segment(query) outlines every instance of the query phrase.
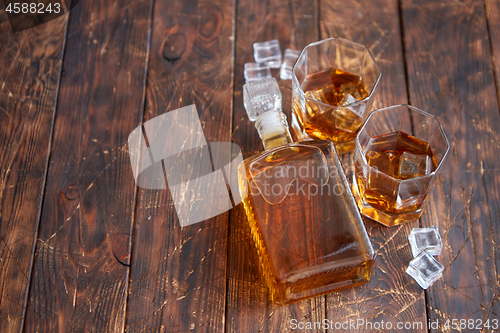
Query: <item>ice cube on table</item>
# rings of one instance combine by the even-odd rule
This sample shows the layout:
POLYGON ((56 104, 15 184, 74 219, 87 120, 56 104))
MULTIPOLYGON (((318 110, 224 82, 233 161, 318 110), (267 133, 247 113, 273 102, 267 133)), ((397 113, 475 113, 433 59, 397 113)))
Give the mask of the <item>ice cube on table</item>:
POLYGON ((443 247, 443 243, 437 226, 432 226, 429 228, 414 228, 411 232, 408 238, 409 240, 413 257, 415 257, 425 250, 430 254, 434 256, 439 255, 443 247))
POLYGON ((429 155, 416 155, 408 152, 404 152, 401 156, 400 160, 399 169, 399 175, 404 178, 410 178, 422 176, 429 174, 431 171, 431 161, 429 155))
POLYGON ((300 54, 300 51, 290 49, 286 49, 284 55, 283 62, 281 66, 280 73, 280 78, 283 80, 291 80, 292 78, 292 70, 294 65, 300 54))
POLYGON ((282 96, 276 79, 273 78, 266 79, 248 83, 243 86, 243 98, 244 106, 250 121, 255 121, 262 113, 273 110, 282 111, 282 96))
POLYGON ((244 71, 245 83, 266 79, 272 77, 270 68, 267 64, 263 63, 246 63, 244 66, 244 71))
POLYGON ((445 267, 437 261, 431 254, 424 250, 415 259, 411 260, 407 269, 406 272, 415 279, 418 284, 424 289, 428 289, 435 281, 442 277, 442 273, 445 267))
POLYGON ((278 40, 272 40, 253 44, 255 61, 258 63, 265 63, 271 68, 280 68, 282 55, 278 40))

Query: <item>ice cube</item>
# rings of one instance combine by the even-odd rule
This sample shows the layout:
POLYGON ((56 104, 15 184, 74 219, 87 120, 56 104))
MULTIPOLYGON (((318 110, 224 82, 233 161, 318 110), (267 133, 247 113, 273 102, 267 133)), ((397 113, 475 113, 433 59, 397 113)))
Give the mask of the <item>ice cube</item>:
POLYGON ((264 63, 268 64, 270 68, 280 68, 281 62, 281 56, 282 56, 279 44, 279 42, 277 39, 253 44, 255 61, 258 63, 264 63))
POLYGON ((441 278, 444 266, 437 261, 434 257, 425 250, 415 258, 416 259, 411 260, 407 269, 406 272, 415 279, 418 284, 424 289, 426 289, 432 285, 435 281, 441 278))
POLYGON ((250 121, 255 121, 262 113, 273 110, 282 111, 282 97, 276 78, 268 78, 270 79, 261 80, 248 83, 243 86, 243 97, 244 105, 250 121))
POLYGON ((292 70, 295 63, 297 59, 300 54, 300 51, 293 50, 291 49, 286 49, 284 55, 283 62, 281 66, 280 73, 280 78, 283 80, 291 80, 292 78, 292 70))
POLYGON ((305 96, 310 99, 312 99, 321 102, 325 104, 329 104, 329 103, 326 97, 325 92, 321 89, 319 89, 317 90, 306 91, 305 93, 305 96))
POLYGON ((341 104, 344 106, 346 106, 355 102, 357 102, 357 99, 353 96, 350 94, 346 94, 341 104))
POLYGON ((414 228, 411 232, 408 238, 409 240, 413 257, 415 257, 425 250, 430 254, 434 256, 439 255, 443 247, 443 243, 437 226, 432 226, 429 228, 414 228))
MULTIPOLYGON (((357 120, 356 118, 351 118, 353 117, 348 114, 350 113, 354 114, 357 118, 362 118, 365 108, 365 104, 352 105, 350 105, 358 101, 355 97, 348 93, 344 97, 341 103, 340 102, 340 106, 344 106, 339 110, 338 114, 346 114, 349 119, 350 119, 350 123, 357 120), (348 112, 344 111, 347 110, 348 112)), ((348 128, 353 125, 352 124, 350 125, 346 125, 342 128, 348 128)))
POLYGON ((399 174, 403 179, 412 178, 426 175, 431 172, 431 161, 429 155, 416 155, 408 152, 405 152, 401 155, 399 169, 399 174))
POLYGON ((270 68, 267 64, 263 63, 246 63, 244 66, 244 71, 245 83, 248 83, 265 79, 270 78, 272 77, 270 68))

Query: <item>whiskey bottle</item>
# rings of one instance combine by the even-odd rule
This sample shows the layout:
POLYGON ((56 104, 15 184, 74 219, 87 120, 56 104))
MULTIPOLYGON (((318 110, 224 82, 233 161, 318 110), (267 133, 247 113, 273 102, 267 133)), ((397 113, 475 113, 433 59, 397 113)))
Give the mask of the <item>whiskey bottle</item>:
MULTIPOLYGON (((255 125, 266 150, 241 162, 238 169, 239 189, 271 297, 275 303, 285 304, 329 292, 355 286, 370 281, 375 255, 336 151, 331 141, 323 140, 312 140, 292 143, 285 114, 278 108, 259 114, 255 125)), ((259 82, 253 82, 254 92, 259 82)), ((270 91, 269 87, 260 92, 270 91)), ((246 100, 246 106, 252 103, 246 100)))

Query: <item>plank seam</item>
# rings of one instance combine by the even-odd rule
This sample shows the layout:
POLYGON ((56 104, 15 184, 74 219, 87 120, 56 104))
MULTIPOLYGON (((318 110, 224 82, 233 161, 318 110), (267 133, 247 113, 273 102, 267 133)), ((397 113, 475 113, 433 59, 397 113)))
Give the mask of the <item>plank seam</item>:
MULTIPOLYGON (((236 23, 238 0, 233 0, 232 25, 232 46, 231 50, 232 54, 231 69, 231 83, 232 97, 230 103, 231 103, 230 108, 230 142, 233 142, 233 137, 234 113, 236 77, 235 73, 236 63, 236 23)), ((228 305, 229 301, 228 297, 229 293, 229 270, 228 268, 230 264, 229 259, 230 236, 231 220, 232 212, 235 207, 233 203, 233 209, 230 210, 227 215, 227 228, 226 255, 225 276, 226 276, 224 304, 224 312, 223 331, 226 333, 228 329, 228 305)), ((226 183, 229 184, 227 181, 226 179, 226 183)))
MULTIPOLYGON (((317 28, 317 39, 320 40, 321 38, 321 10, 320 12, 321 4, 321 0, 317 0, 316 3, 316 8, 317 28)), ((328 294, 324 294, 326 295, 320 296, 323 298, 324 306, 324 319, 329 319, 328 316, 328 303, 327 298, 328 300, 328 294)), ((328 332, 328 329, 324 330, 322 331, 324 332, 328 332)))
MULTIPOLYGON (((403 16, 403 8, 402 0, 398 0, 398 14, 400 30, 401 44, 403 62, 407 97, 407 101, 411 106, 411 99, 409 83, 408 63, 407 61, 406 44, 404 31, 403 16)), ((424 306, 427 322, 429 321, 428 296, 427 292, 428 291, 424 290, 424 306)), ((413 119, 412 115, 410 117, 412 130, 414 130, 413 119)), ((418 221, 418 226, 421 227, 422 225, 420 217, 418 221)), ((430 333, 431 331, 430 327, 427 327, 426 331, 430 333)))
MULTIPOLYGON (((129 309, 128 307, 129 303, 130 278, 133 260, 133 250, 135 231, 137 219, 138 197, 139 187, 135 183, 134 190, 134 207, 132 213, 132 219, 130 229, 131 230, 129 242, 129 265, 127 269, 126 280, 125 301, 123 321, 123 332, 127 332, 127 327, 125 327, 127 323, 127 316, 129 309)), ((145 62, 145 68, 143 82, 142 111, 140 121, 140 126, 143 127, 144 119, 146 110, 148 74, 149 70, 149 66, 151 43, 151 39, 153 26, 154 0, 150 0, 149 25, 148 29, 147 44, 145 62)), ((143 128, 144 136, 146 133, 143 128)), ((150 152, 149 148, 147 152, 150 152)))
POLYGON ((405 81, 406 87, 406 91, 408 104, 412 105, 411 104, 411 101, 409 87, 409 79, 407 58, 406 51, 406 46, 404 34, 403 13, 402 4, 402 0, 397 0, 398 2, 398 13, 400 32, 402 54, 404 69, 405 81))
POLYGON ((497 96, 497 100, 499 111, 500 109, 500 98, 499 93, 500 93, 499 89, 497 73, 497 69, 493 52, 493 48, 491 36, 490 26, 490 22, 491 22, 488 15, 488 9, 486 4, 486 0, 483 1, 485 14, 486 22, 486 27, 488 34, 488 39, 492 64, 493 73, 495 89, 497 96))

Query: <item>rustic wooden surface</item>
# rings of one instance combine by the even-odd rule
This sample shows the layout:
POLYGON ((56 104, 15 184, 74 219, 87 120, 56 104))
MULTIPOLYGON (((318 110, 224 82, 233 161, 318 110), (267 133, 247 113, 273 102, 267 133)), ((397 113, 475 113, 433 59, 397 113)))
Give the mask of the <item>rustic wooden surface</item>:
POLYGON ((67 19, 66 15, 55 20, 50 24, 13 34, 6 15, 3 10, 0 14, 0 60, 0 227, 0 330, 18 332, 22 326, 26 304, 25 300, 30 280, 34 244, 38 229, 42 199, 46 177, 48 155, 62 60, 62 55, 67 19))
MULTIPOLYGON (((366 320, 372 322, 425 322, 439 320, 440 326, 430 332, 453 331, 442 326, 449 319, 500 320, 500 136, 499 88, 500 84, 500 3, 496 0, 396 0, 354 1, 242 0, 192 1, 170 0, 80 1, 69 13, 38 27, 12 33, 2 1, 0 9, 0 332, 56 332, 289 332, 292 318, 300 322, 366 320), (267 290, 241 205, 212 219, 180 229, 169 190, 149 190, 135 187, 126 138, 134 128, 164 112, 195 103, 208 142, 231 141, 239 145, 245 158, 263 149, 259 137, 244 113, 242 92, 244 63, 253 61, 252 43, 277 38, 282 48, 300 49, 311 42, 332 36, 342 36, 370 47, 384 74, 375 98, 375 108, 408 102, 439 117, 452 147, 428 206, 421 220, 389 229, 365 218, 365 223, 378 255, 373 280, 366 286, 322 296, 286 306, 270 305, 267 290), (412 227, 439 225, 445 245, 439 259, 445 266, 444 276, 425 292, 404 272, 411 257, 407 237, 412 227)), ((290 114, 291 82, 279 80, 286 114, 290 114)), ((426 326, 403 331, 427 332, 426 326)), ((348 167, 350 155, 343 158, 348 167)))
POLYGON ((130 238, 134 211, 135 187, 127 149, 127 139, 130 132, 141 123, 144 104, 145 77, 151 2, 130 0, 120 2, 96 0, 83 2, 71 12, 56 113, 48 173, 37 241, 24 327, 26 331, 35 332, 109 332, 123 330, 127 297, 130 238))
MULTIPOLYGON (((151 332, 224 331, 226 289, 226 254, 227 248, 228 212, 200 223, 180 228, 169 191, 139 189, 132 258, 130 277, 130 287, 127 310, 127 330, 133 332, 151 332)), ((232 98, 233 21, 234 13, 231 1, 220 0, 212 2, 156 1, 154 9, 147 82, 145 121, 171 110, 195 103, 207 142, 230 141, 232 98)))

